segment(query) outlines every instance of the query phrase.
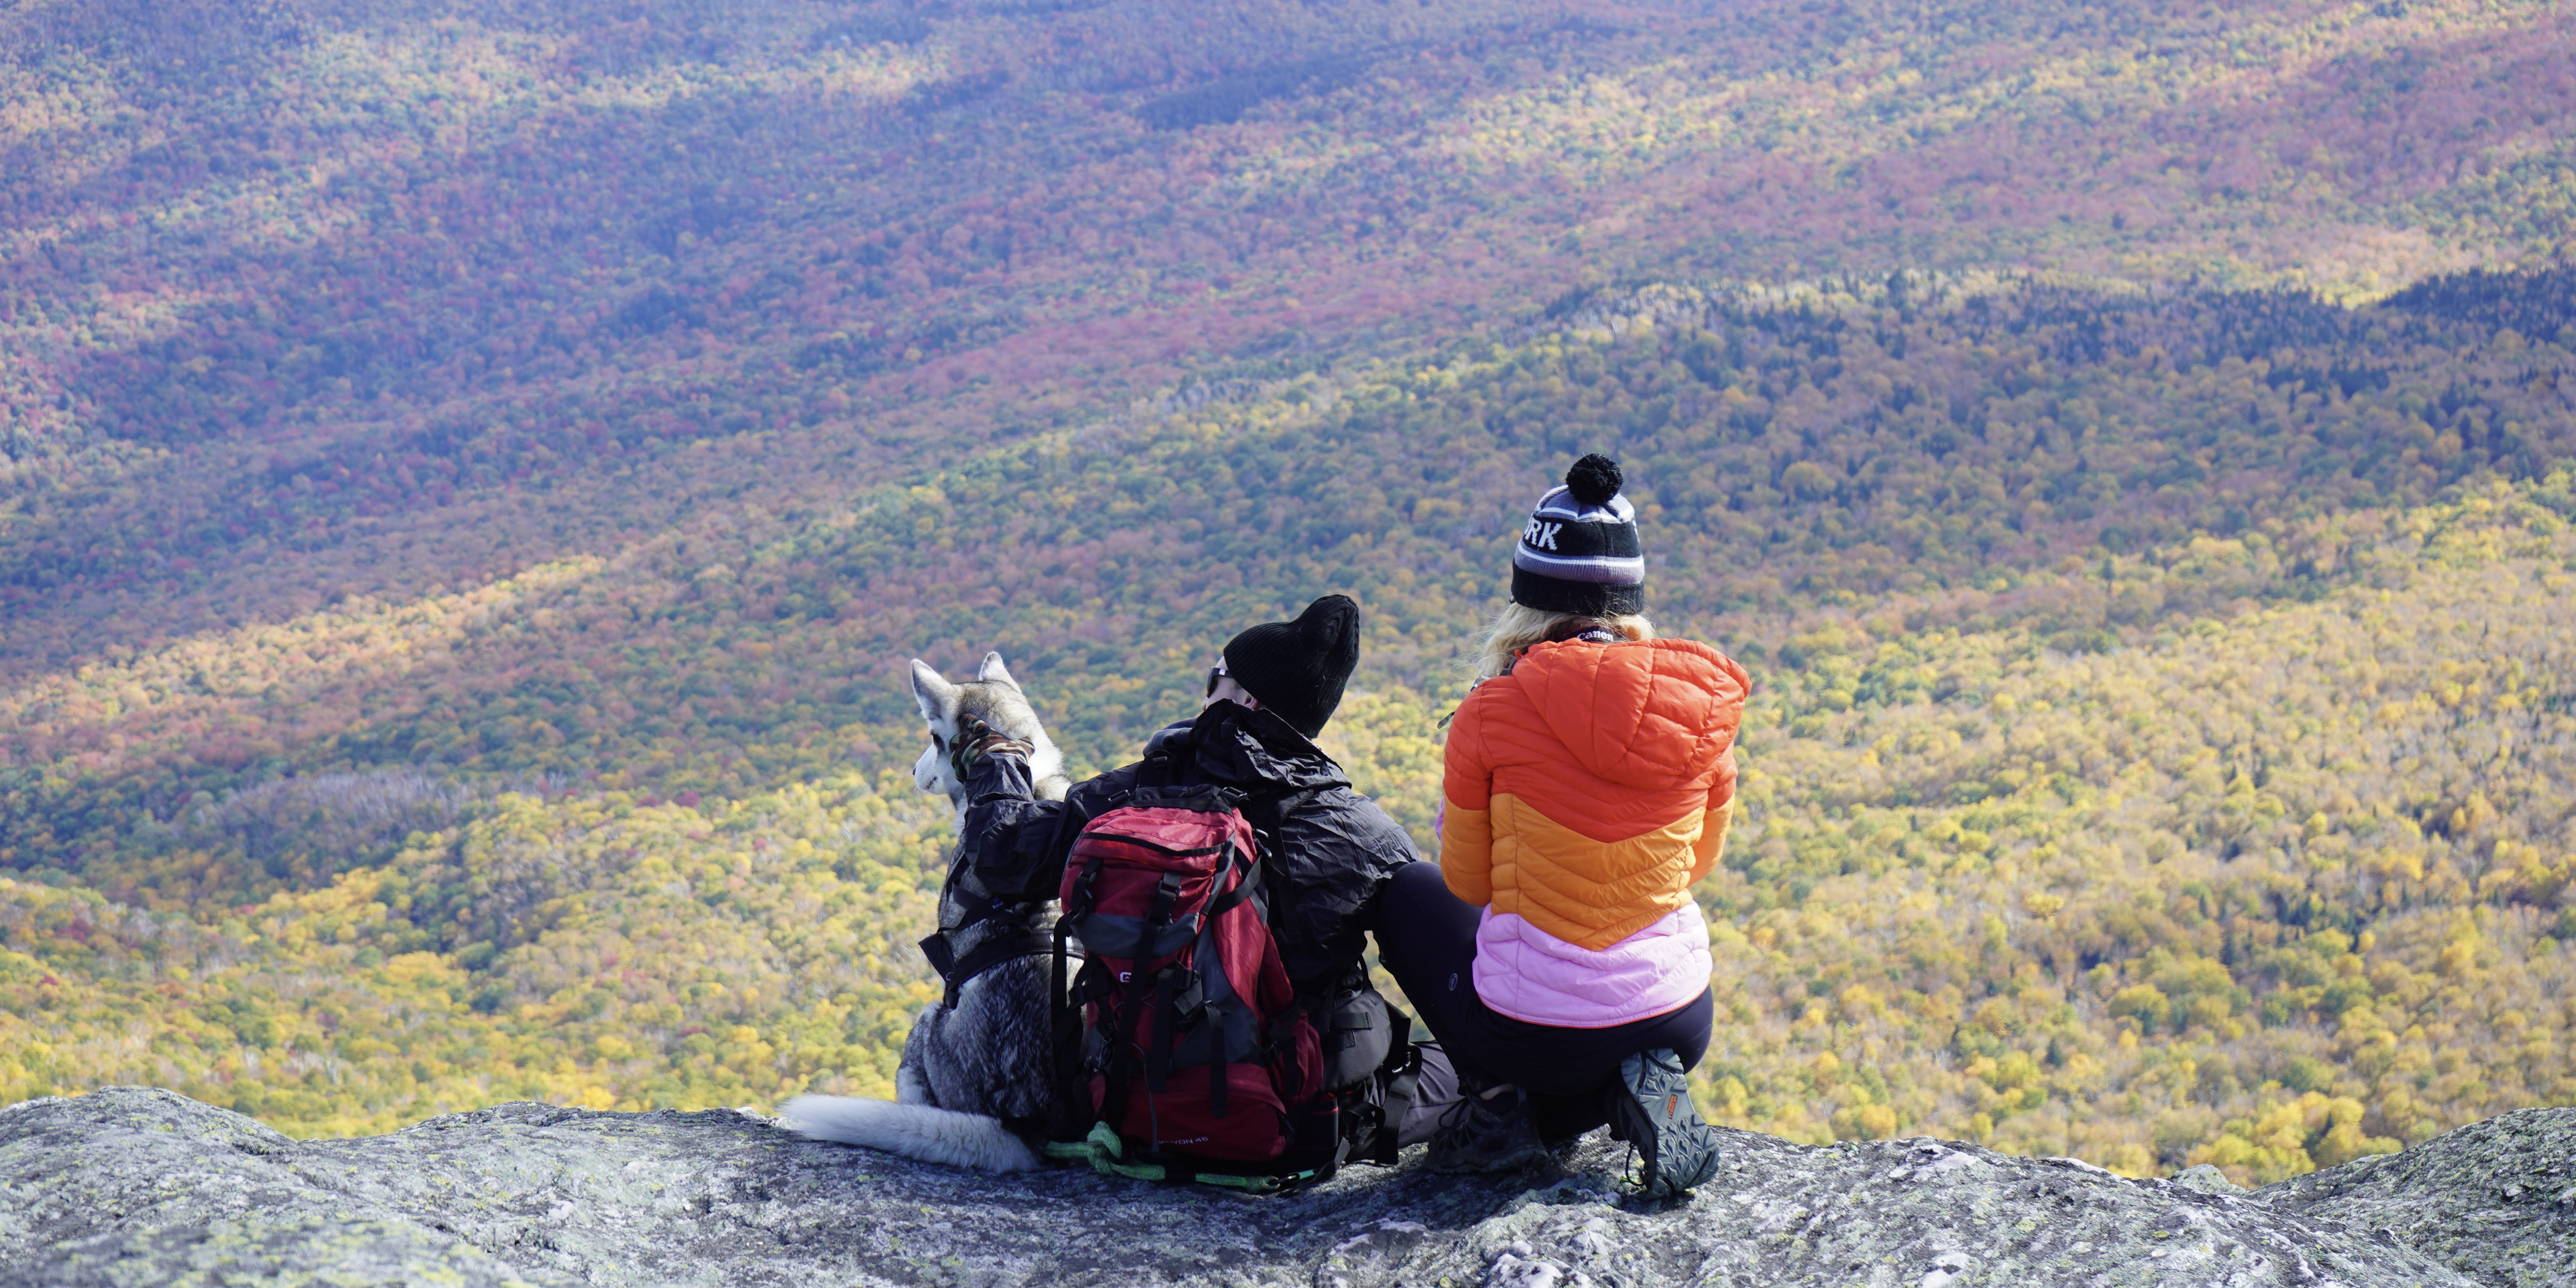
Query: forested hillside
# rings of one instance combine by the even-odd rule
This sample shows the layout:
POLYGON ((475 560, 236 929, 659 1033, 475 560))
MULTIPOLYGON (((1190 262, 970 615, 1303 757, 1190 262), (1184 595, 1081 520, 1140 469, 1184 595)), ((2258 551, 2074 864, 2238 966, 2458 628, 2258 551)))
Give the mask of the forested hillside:
POLYGON ((150 1080, 311 1133, 361 1131, 521 1095, 605 1106, 771 1103, 804 1087, 882 1092, 928 974, 917 958, 948 820, 903 773, 920 742, 900 667, 1006 651, 1078 766, 1108 766, 1197 696, 1196 669, 1231 630, 1339 589, 1368 612, 1364 670, 1328 741, 1429 850, 1438 731, 1530 500, 1580 451, 1619 456, 1639 504, 1658 619, 1734 652, 1755 676, 1745 807, 1725 868, 1706 884, 1730 1023, 1701 1078, 1712 1113, 1801 1138, 1939 1132, 2146 1173, 2198 1158, 2273 1178, 2528 1103, 2576 1103, 2571 476, 2576 460, 2576 190, 2568 18, 2546 5, 1976 6, 1010 5, 135 4, 55 0, 0 19, 0 1096, 150 1080))
POLYGON ((2551 253, 2571 236, 2569 15, 2553 4, 1740 3, 1721 6, 1293 3, 917 4, 367 0, 363 3, 49 0, 1 15, 0 338, 13 357, 0 400, 9 674, 309 611, 353 593, 409 599, 683 531, 749 541, 912 462, 1097 420, 1192 374, 1269 373, 1407 356, 1452 333, 1502 337, 1570 288, 1645 279, 1801 280, 1824 272, 2028 268, 2151 282, 2310 286, 2338 299, 2392 290, 2433 271, 2551 253))

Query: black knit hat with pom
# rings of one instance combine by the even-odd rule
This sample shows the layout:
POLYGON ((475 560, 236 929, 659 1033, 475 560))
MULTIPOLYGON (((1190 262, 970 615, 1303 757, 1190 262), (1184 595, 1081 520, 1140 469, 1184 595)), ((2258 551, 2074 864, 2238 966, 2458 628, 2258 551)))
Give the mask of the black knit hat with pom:
POLYGON ((1334 593, 1313 601, 1294 621, 1261 624, 1243 630, 1225 645, 1223 654, 1228 674, 1266 709, 1274 711, 1310 739, 1319 735, 1337 708, 1359 656, 1358 605, 1348 597, 1334 593))
POLYGON ((1616 461, 1596 453, 1583 456, 1566 472, 1565 483, 1542 496, 1514 550, 1511 596, 1514 603, 1545 611, 1607 617, 1644 611, 1644 562, 1632 505, 1618 493, 1625 482, 1616 461))

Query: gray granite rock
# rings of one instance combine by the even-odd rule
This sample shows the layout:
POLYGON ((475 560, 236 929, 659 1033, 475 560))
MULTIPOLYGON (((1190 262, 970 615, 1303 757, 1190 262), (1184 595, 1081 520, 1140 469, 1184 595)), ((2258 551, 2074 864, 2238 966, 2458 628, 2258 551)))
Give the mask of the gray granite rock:
POLYGON ((2516 1112, 2464 1127, 2419 1148, 2293 1179, 2261 1191, 2275 1206, 2389 1243, 2412 1247, 2480 1282, 2522 1288, 2576 1288, 2576 1108, 2516 1112))
POLYGON ((1624 1153, 1590 1138, 1548 1169, 1488 1179, 1356 1166, 1329 1184, 1270 1199, 1110 1180, 1077 1169, 985 1177, 792 1137, 761 1118, 733 1112, 606 1114, 523 1103, 436 1119, 385 1137, 302 1142, 163 1090, 120 1088, 0 1109, 0 1285, 292 1284, 909 1285, 1445 1285, 1449 1288, 1797 1284, 1963 1288, 1967 1285, 2576 1285, 2576 1110, 2525 1111, 2454 1133, 2402 1155, 2248 1192, 2121 1178, 2074 1161, 2018 1159, 1930 1139, 1811 1148, 1739 1133, 1719 1179, 1679 1206, 1623 1202, 1612 1185, 1624 1153))

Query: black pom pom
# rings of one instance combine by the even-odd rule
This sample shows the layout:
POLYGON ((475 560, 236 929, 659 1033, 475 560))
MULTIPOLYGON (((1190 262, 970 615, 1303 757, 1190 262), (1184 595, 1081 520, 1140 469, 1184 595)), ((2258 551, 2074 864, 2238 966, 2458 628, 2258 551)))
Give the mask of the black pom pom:
POLYGON ((1619 493, 1624 480, 1618 464, 1605 456, 1595 453, 1586 455, 1575 463, 1565 476, 1565 483, 1574 499, 1583 505, 1596 506, 1605 504, 1619 493))

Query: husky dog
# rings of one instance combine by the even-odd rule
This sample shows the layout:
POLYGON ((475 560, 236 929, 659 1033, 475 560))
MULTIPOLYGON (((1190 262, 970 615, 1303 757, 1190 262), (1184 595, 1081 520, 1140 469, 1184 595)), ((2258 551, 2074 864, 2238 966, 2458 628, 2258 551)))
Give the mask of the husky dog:
MULTIPOLYGON (((1031 951, 1049 942, 1048 901, 1008 902, 993 899, 964 862, 962 846, 953 853, 939 902, 940 932, 923 946, 935 959, 971 968, 1004 953, 916 1017, 898 1066, 896 1101, 801 1095, 782 1108, 790 1127, 809 1137, 863 1145, 926 1161, 997 1171, 1028 1170, 1041 1164, 1029 1141, 1048 1119, 1057 1093, 1051 1044, 1051 962, 1031 951)), ((999 653, 987 653, 973 681, 953 685, 917 658, 911 665, 911 685, 932 739, 914 768, 917 786, 948 796, 961 826, 965 815, 965 784, 956 780, 949 756, 968 717, 1032 747, 1029 766, 1037 796, 1061 801, 1069 786, 1061 756, 999 653)))

